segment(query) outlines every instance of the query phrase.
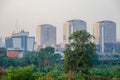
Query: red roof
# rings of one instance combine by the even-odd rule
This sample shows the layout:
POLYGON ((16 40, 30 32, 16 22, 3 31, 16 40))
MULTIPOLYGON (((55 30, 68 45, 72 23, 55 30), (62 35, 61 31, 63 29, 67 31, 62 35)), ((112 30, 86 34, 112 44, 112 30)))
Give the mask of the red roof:
POLYGON ((8 51, 7 54, 8 57, 19 57, 20 53, 18 52, 12 51, 8 51))

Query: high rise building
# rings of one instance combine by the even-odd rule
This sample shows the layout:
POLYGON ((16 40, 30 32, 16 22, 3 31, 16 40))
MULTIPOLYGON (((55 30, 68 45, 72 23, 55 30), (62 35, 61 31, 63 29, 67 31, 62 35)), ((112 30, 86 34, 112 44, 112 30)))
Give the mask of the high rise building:
POLYGON ((95 36, 94 42, 96 43, 98 51, 103 52, 101 53, 108 52, 112 52, 114 50, 114 46, 116 42, 116 23, 108 20, 103 20, 105 21, 101 21, 94 24, 93 32, 94 38, 95 36))
POLYGON ((12 51, 16 52, 16 51, 24 53, 27 51, 33 51, 34 49, 35 37, 31 37, 29 36, 29 32, 25 32, 23 29, 22 31, 15 33, 12 34, 12 36, 8 37, 5 38, 5 41, 6 47, 8 51, 11 51, 14 52, 12 51))
POLYGON ((41 24, 43 25, 39 25, 37 26, 36 35, 36 41, 38 46, 51 46, 52 44, 56 44, 56 27, 52 25, 48 24, 41 24))
POLYGON ((69 43, 69 37, 73 32, 81 30, 86 30, 87 26, 86 27, 86 22, 81 20, 75 19, 73 20, 71 20, 64 23, 63 28, 63 42, 67 44, 69 43))

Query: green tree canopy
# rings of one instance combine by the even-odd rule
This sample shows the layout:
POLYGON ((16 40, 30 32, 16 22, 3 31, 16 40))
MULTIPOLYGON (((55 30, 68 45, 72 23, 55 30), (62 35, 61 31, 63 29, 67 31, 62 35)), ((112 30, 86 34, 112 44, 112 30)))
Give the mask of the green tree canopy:
POLYGON ((0 57, 2 57, 6 56, 6 48, 0 48, 0 57))
POLYGON ((96 49, 95 44, 91 41, 94 37, 87 32, 88 31, 82 30, 84 31, 77 31, 75 32, 69 37, 70 43, 67 48, 64 52, 65 58, 64 57, 65 67, 65 71, 67 71, 67 72, 71 70, 78 71, 80 71, 84 74, 88 74, 89 72, 89 68, 93 67, 92 66, 93 57, 96 53, 96 49))

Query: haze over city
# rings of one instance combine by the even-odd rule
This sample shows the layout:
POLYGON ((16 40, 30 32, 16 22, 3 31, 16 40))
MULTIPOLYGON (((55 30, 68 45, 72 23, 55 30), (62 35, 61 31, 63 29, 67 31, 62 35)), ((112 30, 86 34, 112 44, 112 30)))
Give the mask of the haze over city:
POLYGON ((87 29, 92 35, 93 28, 93 24, 96 22, 103 20, 110 20, 116 23, 117 25, 117 40, 120 39, 119 34, 120 34, 119 29, 120 31, 120 0, 81 0, 0 0, 0 36, 4 37, 3 38, 12 34, 12 32, 16 32, 18 25, 18 30, 25 29, 25 30, 30 32, 30 35, 35 36, 36 34, 36 29, 37 25, 46 24, 51 24, 57 27, 57 41, 58 43, 63 41, 63 23, 69 20, 74 19, 80 19, 85 21, 86 23, 87 21, 87 29))
POLYGON ((0 80, 120 80, 120 0, 0 0, 0 80))

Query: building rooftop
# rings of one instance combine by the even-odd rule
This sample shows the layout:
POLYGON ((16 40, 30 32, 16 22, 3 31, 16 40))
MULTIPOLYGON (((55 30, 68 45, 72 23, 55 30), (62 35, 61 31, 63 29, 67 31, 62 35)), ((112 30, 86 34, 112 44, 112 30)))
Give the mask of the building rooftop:
POLYGON ((12 36, 28 36, 29 34, 30 33, 23 30, 20 30, 22 31, 12 33, 12 36))
POLYGON ((55 27, 54 25, 48 24, 42 24, 37 26, 44 26, 55 27))
POLYGON ((72 19, 74 20, 70 20, 66 22, 73 22, 77 21, 87 23, 85 21, 78 19, 72 19))
POLYGON ((97 22, 98 23, 115 23, 115 22, 108 20, 105 20, 97 22))

